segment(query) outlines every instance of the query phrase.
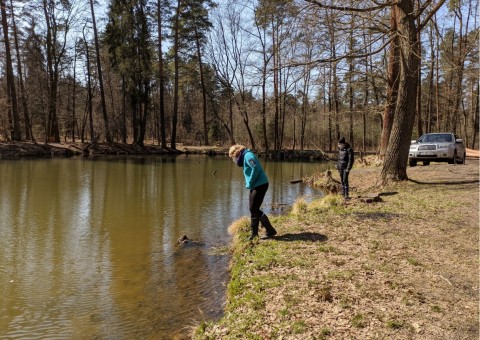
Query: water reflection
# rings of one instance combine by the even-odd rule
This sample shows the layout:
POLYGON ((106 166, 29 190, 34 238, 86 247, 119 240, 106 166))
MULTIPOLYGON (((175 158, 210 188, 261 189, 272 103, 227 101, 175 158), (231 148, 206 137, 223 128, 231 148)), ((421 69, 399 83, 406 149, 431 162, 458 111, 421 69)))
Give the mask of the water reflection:
MULTIPOLYGON (((210 318, 219 316, 222 312, 229 257, 212 255, 211 247, 224 246, 230 241, 226 229, 232 221, 248 213, 248 199, 241 170, 225 157, 180 156, 175 158, 116 158, 97 160, 29 160, 0 162, 0 338, 69 338, 73 337, 125 339, 150 337, 167 339, 203 317, 210 318), (176 241, 183 234, 204 243, 196 247, 180 248, 176 241)), ((264 210, 271 212, 273 203, 291 204, 298 195, 310 196, 319 194, 299 184, 291 185, 289 181, 309 174, 319 167, 318 163, 262 162, 272 182, 264 204, 264 210)))

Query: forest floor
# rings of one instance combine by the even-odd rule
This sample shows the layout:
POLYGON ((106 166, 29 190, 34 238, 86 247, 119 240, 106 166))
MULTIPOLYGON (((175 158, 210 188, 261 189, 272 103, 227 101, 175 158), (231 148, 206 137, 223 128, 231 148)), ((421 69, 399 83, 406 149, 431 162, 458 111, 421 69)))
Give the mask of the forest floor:
POLYGON ((205 321, 193 331, 195 338, 202 339, 479 339, 479 159, 468 158, 465 165, 449 165, 442 163, 407 168, 409 181, 397 183, 381 188, 375 187, 381 168, 355 165, 350 176, 353 197, 357 197, 370 192, 380 193, 380 202, 366 203, 358 198, 345 201, 337 195, 330 195, 308 203, 299 198, 287 215, 270 218, 279 233, 274 239, 246 242, 250 223, 245 217, 230 227, 234 235, 232 249, 231 274, 224 317, 216 322, 205 321))

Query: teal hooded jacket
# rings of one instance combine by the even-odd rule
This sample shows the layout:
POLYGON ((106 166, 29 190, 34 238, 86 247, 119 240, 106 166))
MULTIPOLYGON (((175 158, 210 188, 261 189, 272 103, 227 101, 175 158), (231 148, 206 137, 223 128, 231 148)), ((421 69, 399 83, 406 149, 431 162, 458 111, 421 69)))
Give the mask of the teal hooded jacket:
POLYGON ((243 156, 244 156, 243 165, 243 173, 245 178, 246 184, 246 188, 251 190, 261 185, 268 183, 268 178, 266 174, 260 164, 260 163, 254 153, 249 149, 245 149, 243 156))

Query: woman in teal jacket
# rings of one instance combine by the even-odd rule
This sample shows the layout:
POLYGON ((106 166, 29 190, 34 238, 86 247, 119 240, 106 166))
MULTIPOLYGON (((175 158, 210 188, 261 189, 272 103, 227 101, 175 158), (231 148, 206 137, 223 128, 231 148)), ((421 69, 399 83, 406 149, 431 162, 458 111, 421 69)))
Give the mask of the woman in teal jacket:
POLYGON ((246 188, 250 190, 249 199, 249 208, 251 216, 251 234, 249 238, 251 240, 258 236, 258 228, 260 222, 266 230, 266 236, 263 238, 270 238, 277 234, 276 230, 272 226, 267 216, 259 209, 262 203, 269 186, 268 178, 262 168, 258 159, 252 151, 244 146, 238 144, 230 147, 229 152, 229 156, 238 166, 243 168, 243 172, 246 184, 246 188))

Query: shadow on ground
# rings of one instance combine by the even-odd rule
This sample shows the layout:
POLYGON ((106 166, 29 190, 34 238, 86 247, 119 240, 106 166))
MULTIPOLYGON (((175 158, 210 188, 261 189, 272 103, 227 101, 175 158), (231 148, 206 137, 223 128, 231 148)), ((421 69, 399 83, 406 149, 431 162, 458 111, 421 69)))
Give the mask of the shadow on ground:
POLYGON ((400 215, 395 213, 375 212, 354 212, 351 214, 362 220, 367 220, 365 219, 376 221, 389 221, 399 217, 400 215))
POLYGON ((328 240, 327 236, 326 236, 322 234, 309 232, 301 232, 303 233, 291 234, 291 233, 275 236, 274 239, 280 241, 284 241, 288 242, 297 241, 320 242, 325 242, 328 240))
POLYGON ((423 185, 453 185, 470 184, 474 184, 479 183, 479 180, 473 180, 453 181, 448 180, 444 181, 436 181, 432 182, 420 181, 414 180, 409 178, 408 180, 416 184, 423 185))
POLYGON ((378 195, 380 196, 391 196, 396 195, 399 193, 397 192, 383 192, 378 195))

